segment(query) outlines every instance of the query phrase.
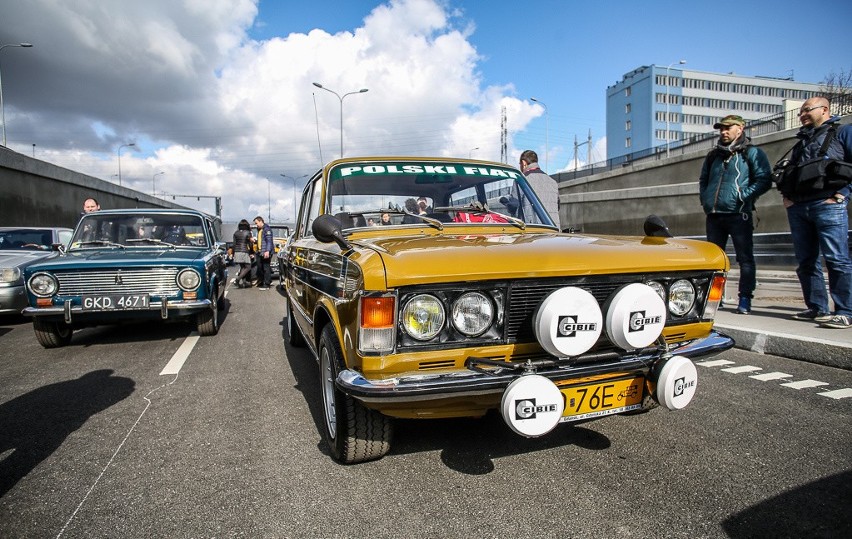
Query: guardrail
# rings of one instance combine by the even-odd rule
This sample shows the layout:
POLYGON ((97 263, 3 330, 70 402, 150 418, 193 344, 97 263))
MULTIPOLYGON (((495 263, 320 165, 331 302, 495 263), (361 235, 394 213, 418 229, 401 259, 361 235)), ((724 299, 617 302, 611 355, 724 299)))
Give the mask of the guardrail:
MULTIPOLYGON (((760 270, 768 268, 794 270, 798 265, 794 253, 791 233, 786 232, 782 233, 754 233, 754 252, 756 265, 760 270)), ((731 262, 732 266, 736 265, 735 251, 732 244, 729 240, 725 250, 731 262)), ((852 229, 848 234, 848 242, 852 253, 852 229)), ((706 240, 705 236, 686 236, 691 239, 706 240)))

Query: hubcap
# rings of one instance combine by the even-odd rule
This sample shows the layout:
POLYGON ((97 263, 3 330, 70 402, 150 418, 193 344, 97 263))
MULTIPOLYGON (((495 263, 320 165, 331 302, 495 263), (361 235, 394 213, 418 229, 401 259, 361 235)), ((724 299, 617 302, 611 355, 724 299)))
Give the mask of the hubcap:
POLYGON ((321 353, 320 364, 322 388, 323 402, 327 429, 332 439, 336 439, 336 408, 335 404, 333 372, 327 348, 323 347, 321 353))

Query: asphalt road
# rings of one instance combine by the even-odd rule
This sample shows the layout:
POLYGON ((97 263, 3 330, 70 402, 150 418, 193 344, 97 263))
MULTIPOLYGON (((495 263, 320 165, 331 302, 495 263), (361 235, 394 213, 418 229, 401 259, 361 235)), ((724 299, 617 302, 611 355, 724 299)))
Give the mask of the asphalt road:
POLYGON ((317 366, 307 350, 286 348, 282 336, 283 305, 276 290, 228 290, 229 305, 218 336, 195 339, 187 325, 148 324, 80 330, 67 348, 46 351, 37 344, 28 321, 0 319, 0 538, 81 537, 222 537, 362 538, 442 537, 559 538, 852 537, 852 372, 734 349, 699 367, 699 392, 689 408, 675 413, 659 409, 639 416, 616 416, 578 425, 562 425, 544 438, 525 439, 514 434, 495 416, 477 420, 399 421, 391 453, 377 462, 342 467, 331 460, 321 436, 317 366), (174 356, 188 350, 182 365, 174 356))

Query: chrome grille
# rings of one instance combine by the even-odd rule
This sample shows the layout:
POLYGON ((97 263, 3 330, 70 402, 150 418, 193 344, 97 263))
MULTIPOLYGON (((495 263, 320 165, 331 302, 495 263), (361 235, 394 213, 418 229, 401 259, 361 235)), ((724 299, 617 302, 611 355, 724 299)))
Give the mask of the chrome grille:
POLYGON ((179 291, 176 279, 178 268, 141 268, 137 269, 111 269, 92 271, 55 273, 59 283, 58 295, 69 296, 119 294, 148 294, 152 296, 168 297, 177 295, 179 291))

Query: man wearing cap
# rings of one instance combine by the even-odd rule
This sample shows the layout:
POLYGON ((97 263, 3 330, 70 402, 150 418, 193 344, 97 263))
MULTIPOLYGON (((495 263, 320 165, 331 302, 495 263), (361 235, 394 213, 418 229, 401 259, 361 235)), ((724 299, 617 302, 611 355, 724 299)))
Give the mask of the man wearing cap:
POLYGON ((751 302, 756 284, 756 271, 753 247, 753 215, 756 199, 771 187, 771 168, 766 154, 759 148, 752 145, 750 139, 744 135, 745 120, 739 115, 728 115, 713 126, 721 133, 715 148, 706 157, 702 167, 699 182, 700 200, 706 216, 706 239, 724 250, 729 236, 732 240, 740 273, 739 284, 739 300, 736 310, 737 314, 750 314, 751 302))

